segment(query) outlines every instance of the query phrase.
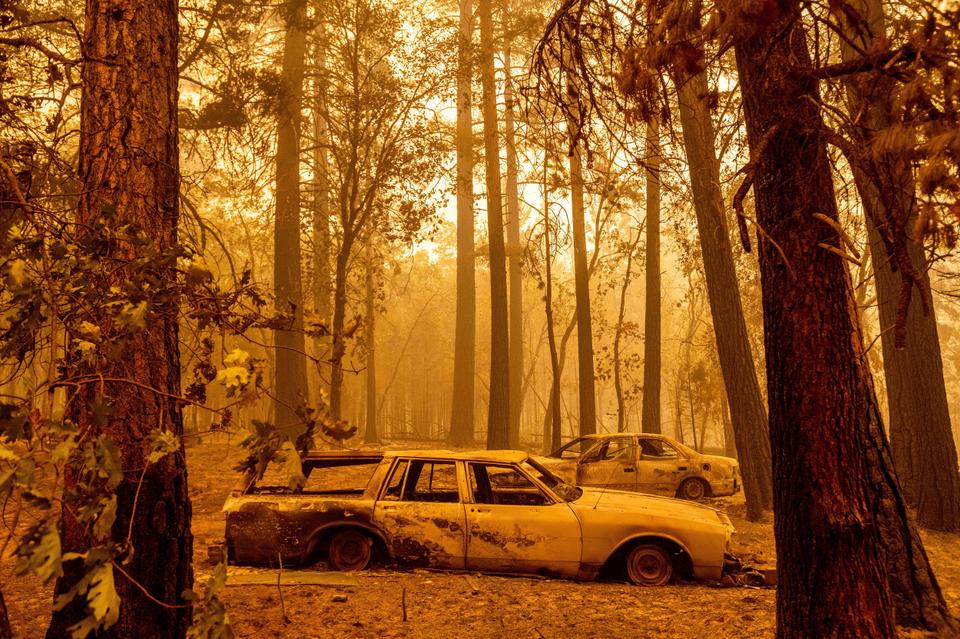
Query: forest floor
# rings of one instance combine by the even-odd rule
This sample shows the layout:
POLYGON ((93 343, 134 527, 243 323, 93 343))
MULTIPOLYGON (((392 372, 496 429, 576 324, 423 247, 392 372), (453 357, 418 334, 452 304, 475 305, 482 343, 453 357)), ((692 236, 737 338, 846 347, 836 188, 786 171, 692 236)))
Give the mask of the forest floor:
MULTIPOLYGON (((242 638, 377 637, 502 637, 543 639, 592 637, 725 638, 772 637, 775 623, 775 590, 771 588, 721 587, 709 584, 686 583, 656 588, 641 588, 618 582, 580 583, 571 581, 422 571, 399 571, 379 568, 358 573, 355 586, 282 586, 282 597, 277 585, 228 585, 223 594, 236 635, 242 638)), ((206 581, 213 567, 206 560, 207 545, 223 538, 222 504, 237 476, 231 469, 241 456, 238 446, 220 439, 187 448, 193 510, 195 570, 198 587, 206 581)), ((15 636, 30 639, 42 637, 50 614, 51 589, 32 577, 12 578, 12 561, 5 557, 0 564, 0 578, 15 636)), ((747 565, 770 566, 776 562, 771 518, 756 524, 745 519, 742 495, 732 498, 711 500, 711 504, 727 511, 737 528, 733 550, 747 565)), ((923 531, 924 542, 952 612, 960 615, 960 535, 923 531)), ((230 568, 237 574, 259 571, 230 568)))

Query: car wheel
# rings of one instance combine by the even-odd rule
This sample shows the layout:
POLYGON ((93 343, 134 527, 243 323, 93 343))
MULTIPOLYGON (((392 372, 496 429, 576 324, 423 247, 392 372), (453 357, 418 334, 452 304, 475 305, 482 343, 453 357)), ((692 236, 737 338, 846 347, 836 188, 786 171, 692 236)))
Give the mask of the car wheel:
POLYGON ((627 576, 633 584, 648 586, 664 586, 671 580, 673 573, 673 563, 667 551, 660 546, 652 544, 642 544, 631 549, 626 560, 627 576))
POLYGON ((367 535, 355 530, 343 530, 334 534, 329 547, 329 560, 332 567, 339 571, 357 571, 366 568, 370 561, 372 554, 372 541, 367 535))
POLYGON ((686 479, 680 486, 677 492, 677 496, 682 499, 692 500, 696 501, 705 498, 709 491, 707 484, 702 479, 686 479))

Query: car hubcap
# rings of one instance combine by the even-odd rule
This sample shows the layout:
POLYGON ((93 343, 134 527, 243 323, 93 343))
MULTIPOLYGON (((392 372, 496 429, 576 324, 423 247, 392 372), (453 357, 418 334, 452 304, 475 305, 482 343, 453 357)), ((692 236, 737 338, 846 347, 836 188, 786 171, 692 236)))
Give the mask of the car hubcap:
POLYGON ((705 492, 702 484, 698 481, 689 481, 685 487, 685 494, 688 499, 695 500, 702 498, 705 492))
POLYGON ((369 539, 360 533, 350 532, 344 532, 336 535, 330 545, 330 556, 331 564, 338 570, 347 571, 360 570, 366 567, 370 559, 371 552, 369 539))
POLYGON ((629 578, 635 583, 646 585, 663 585, 668 582, 672 572, 669 559, 664 551, 657 546, 642 546, 634 549, 631 553, 628 565, 629 578))

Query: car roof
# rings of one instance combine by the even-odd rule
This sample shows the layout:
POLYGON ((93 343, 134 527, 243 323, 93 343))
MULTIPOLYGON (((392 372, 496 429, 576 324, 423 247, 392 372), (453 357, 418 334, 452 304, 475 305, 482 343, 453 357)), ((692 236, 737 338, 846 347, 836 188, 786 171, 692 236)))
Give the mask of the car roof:
POLYGON ((512 450, 495 450, 459 451, 423 449, 413 449, 409 450, 386 450, 382 451, 368 450, 319 450, 309 451, 304 458, 310 460, 337 459, 375 459, 400 457, 442 459, 469 461, 485 461, 505 463, 521 463, 530 457, 527 452, 512 450))

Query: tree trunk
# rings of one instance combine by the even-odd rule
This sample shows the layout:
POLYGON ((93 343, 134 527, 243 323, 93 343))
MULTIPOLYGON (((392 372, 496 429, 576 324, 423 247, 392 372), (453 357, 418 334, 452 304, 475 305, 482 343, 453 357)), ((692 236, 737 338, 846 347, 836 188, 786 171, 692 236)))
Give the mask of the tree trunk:
POLYGON ((0 591, 0 639, 12 639, 12 631, 10 626, 8 612, 5 603, 2 591, 0 591))
POLYGON ((366 252, 365 285, 365 298, 366 366, 365 377, 366 413, 364 437, 364 443, 376 443, 380 441, 378 432, 377 415, 376 351, 375 344, 375 318, 376 314, 375 297, 376 293, 374 276, 375 272, 373 238, 370 232, 367 242, 366 252))
POLYGON ((507 35, 503 51, 505 80, 504 96, 505 100, 505 139, 506 155, 507 251, 509 263, 509 272, 510 396, 509 439, 511 448, 519 448, 520 420, 522 409, 523 348, 522 285, 522 250, 520 232, 517 154, 515 141, 514 94, 512 79, 510 39, 507 35))
POLYGON ((454 371, 450 441, 453 445, 466 447, 473 444, 475 424, 475 357, 476 323, 474 225, 472 88, 472 63, 473 7, 472 0, 460 0, 457 89, 456 153, 457 157, 457 284, 454 371))
POLYGON ((483 99, 483 110, 489 249, 491 301, 491 349, 490 394, 486 445, 488 449, 501 449, 509 447, 509 348, 506 265, 503 222, 498 132, 497 96, 494 73, 494 53, 492 0, 479 0, 479 11, 481 50, 480 58, 483 99))
POLYGON ((275 330, 276 362, 275 388, 276 406, 275 420, 277 427, 283 429, 293 437, 299 434, 301 422, 295 410, 307 402, 305 343, 303 328, 303 305, 300 236, 300 128, 306 43, 304 24, 306 17, 306 0, 290 0, 281 7, 285 24, 285 35, 277 111, 276 198, 274 252, 274 286, 278 311, 291 315, 291 321, 287 328, 275 330))
POLYGON ((743 313, 720 187, 719 163, 715 155, 715 137, 712 119, 706 101, 708 90, 706 73, 699 73, 678 82, 680 117, 690 175, 707 290, 711 311, 720 367, 729 404, 731 419, 743 477, 748 519, 757 521, 764 510, 772 507, 772 482, 767 413, 764 406, 743 313))
POLYGON ((626 432, 626 408, 622 377, 621 346, 623 327, 625 320, 627 293, 631 282, 633 257, 640 237, 638 232, 637 239, 629 245, 624 281, 621 287, 617 321, 613 346, 614 381, 617 403, 617 432, 626 432))
POLYGON ((351 246, 343 241, 337 255, 334 285, 334 297, 332 331, 331 378, 329 400, 330 417, 336 421, 341 420, 342 412, 342 392, 344 376, 342 364, 346 351, 345 320, 347 297, 347 268, 351 246))
POLYGON ((869 369, 864 362, 864 350, 849 273, 841 257, 817 245, 841 245, 837 230, 813 217, 818 212, 836 220, 837 209, 821 119, 817 81, 801 71, 812 67, 800 18, 800 2, 782 0, 765 14, 765 20, 735 45, 749 144, 755 156, 753 174, 758 223, 764 230, 760 253, 774 482, 775 531, 778 557, 777 630, 778 637, 845 636, 894 637, 894 595, 897 601, 897 622, 913 624, 905 600, 934 603, 915 607, 927 626, 942 625, 946 609, 918 537, 909 522, 889 456, 869 369))
MULTIPOLYGON (((314 103, 312 113, 313 134, 314 140, 312 185, 313 195, 312 225, 313 241, 313 294, 314 310, 319 320, 330 330, 331 312, 330 252, 331 241, 330 228, 330 198, 328 146, 330 142, 325 114, 325 101, 324 80, 325 66, 324 36, 322 27, 317 29, 317 40, 314 63, 317 76, 314 82, 314 103)), ((320 359, 329 358, 329 335, 314 338, 316 356, 320 359)), ((330 374, 329 365, 320 366, 319 379, 320 387, 329 390, 330 374)))
POLYGON ((551 383, 550 396, 548 403, 546 422, 549 426, 549 439, 550 443, 549 452, 557 450, 561 445, 562 436, 561 429, 560 383, 561 379, 561 367, 559 359, 556 336, 556 330, 553 310, 552 253, 550 229, 551 225, 549 210, 548 162, 545 156, 544 164, 543 200, 544 212, 545 270, 545 291, 544 298, 551 371, 551 383))
MULTIPOLYGON (((880 322, 882 350, 889 408, 889 430, 891 449, 905 499, 917 509, 917 517, 924 526, 940 530, 960 530, 960 475, 955 444, 953 440, 936 316, 933 308, 925 314, 921 304, 915 297, 907 312, 905 349, 897 349, 894 336, 903 278, 891 268, 891 261, 875 220, 902 219, 907 229, 913 228, 916 215, 915 182, 909 160, 888 158, 868 160, 873 165, 867 170, 855 160, 851 162, 857 187, 865 210, 874 269, 880 322)), ((845 81, 849 111, 854 121, 853 134, 859 148, 869 148, 873 135, 896 124, 892 99, 896 95, 894 78, 883 74, 853 75, 845 81)), ((860 0, 851 4, 863 20, 856 24, 845 23, 849 38, 864 50, 873 51, 877 39, 886 37, 886 29, 882 6, 877 0, 860 0)), ((920 274, 921 296, 931 299, 931 290, 922 246, 908 237, 907 248, 912 267, 920 274)), ((844 60, 855 59, 859 54, 844 40, 841 44, 844 60)))
POLYGON ((654 118, 647 125, 645 142, 646 192, 646 240, 644 368, 644 381, 642 405, 642 432, 661 433, 661 286, 660 259, 660 173, 661 155, 659 139, 659 122, 654 118))
MULTIPOLYGON (((192 610, 180 595, 193 586, 191 512, 183 447, 154 464, 146 465, 145 447, 150 431, 161 427, 181 439, 183 432, 181 404, 175 398, 181 394, 178 330, 179 300, 174 296, 158 296, 149 303, 148 329, 130 333, 121 356, 103 357, 94 371, 105 379, 126 379, 134 383, 106 382, 81 387, 67 408, 67 417, 89 438, 105 435, 117 445, 124 476, 117 489, 116 519, 107 542, 131 545, 122 568, 131 578, 115 573, 116 590, 121 600, 119 620, 99 637, 178 638, 185 636, 192 610), (111 402, 111 413, 104 421, 91 404, 97 398, 111 402), (172 606, 156 605, 154 598, 172 606)), ((89 59, 110 60, 110 64, 88 62, 83 66, 79 152, 79 173, 82 183, 76 216, 81 234, 101 221, 105 210, 114 211, 112 224, 140 226, 149 240, 148 246, 124 242, 113 243, 105 260, 116 261, 119 267, 103 277, 103 286, 123 286, 135 278, 123 264, 174 248, 178 242, 178 172, 177 83, 178 10, 175 0, 140 3, 129 0, 87 0, 82 48, 89 59)), ((60 517, 63 552, 84 552, 92 546, 88 525, 78 522, 68 504, 60 517)), ((52 639, 68 636, 68 628, 88 615, 83 596, 53 615, 46 635, 52 639)), ((107 344, 116 333, 113 310, 98 304, 99 292, 90 292, 85 305, 107 344)), ((63 576, 56 581, 55 594, 66 593, 85 573, 81 560, 65 562, 63 576)), ((75 489, 81 469, 73 464, 65 469, 65 490, 75 489)), ((156 276, 168 283, 176 279, 174 267, 160 265, 156 276)))
POLYGON ((592 329, 589 280, 590 276, 587 265, 587 254, 585 232, 584 188, 582 174, 582 162, 576 135, 575 123, 570 121, 571 146, 569 164, 571 187, 572 221, 574 258, 578 368, 579 414, 580 418, 579 431, 581 436, 596 433, 596 408, 592 329))

